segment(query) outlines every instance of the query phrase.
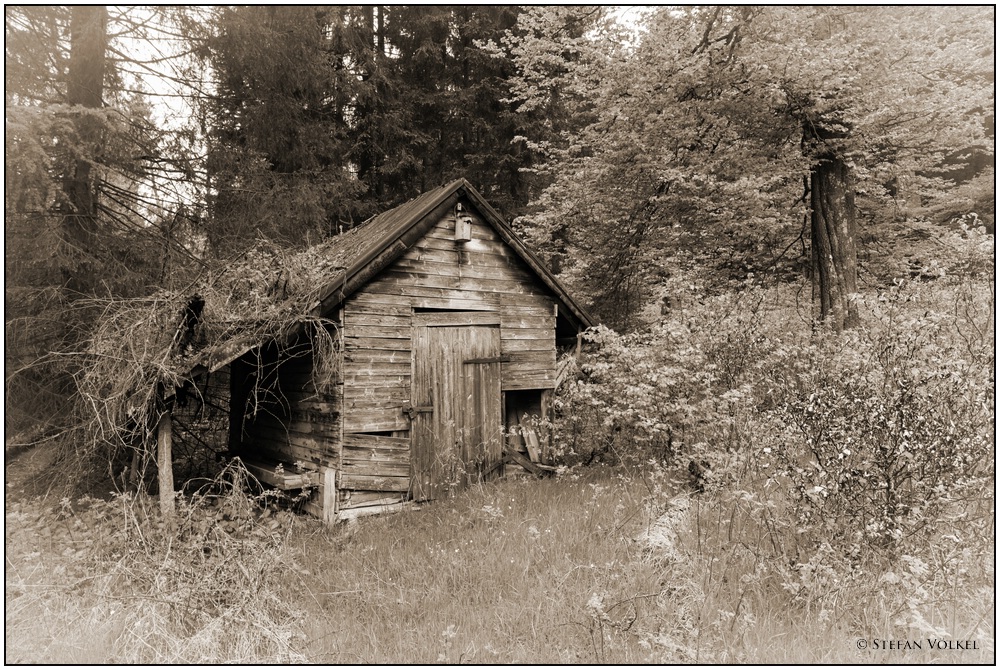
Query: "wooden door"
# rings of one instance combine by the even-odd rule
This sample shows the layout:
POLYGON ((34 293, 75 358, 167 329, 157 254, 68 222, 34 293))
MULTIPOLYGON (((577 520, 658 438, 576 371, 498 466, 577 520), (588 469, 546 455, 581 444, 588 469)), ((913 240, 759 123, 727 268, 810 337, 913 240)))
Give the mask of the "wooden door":
POLYGON ((425 500, 443 497, 448 492, 494 476, 502 462, 502 437, 499 317, 494 313, 443 313, 416 314, 414 323, 411 425, 411 489, 414 500, 425 500))

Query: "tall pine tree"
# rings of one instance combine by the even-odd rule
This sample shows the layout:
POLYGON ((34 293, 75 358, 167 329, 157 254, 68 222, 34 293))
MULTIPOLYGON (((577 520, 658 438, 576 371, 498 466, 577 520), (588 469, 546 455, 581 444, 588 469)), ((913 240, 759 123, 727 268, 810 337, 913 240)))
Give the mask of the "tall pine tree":
POLYGON ((218 255, 241 250, 259 238, 285 245, 302 245, 340 231, 439 184, 464 175, 510 216, 517 214, 531 196, 523 169, 530 167, 536 156, 517 141, 525 117, 514 114, 507 80, 514 70, 509 50, 491 50, 514 25, 520 9, 503 7, 340 6, 324 8, 286 7, 223 9, 205 29, 203 56, 215 74, 216 96, 204 100, 203 111, 209 134, 210 213, 207 235, 218 255))

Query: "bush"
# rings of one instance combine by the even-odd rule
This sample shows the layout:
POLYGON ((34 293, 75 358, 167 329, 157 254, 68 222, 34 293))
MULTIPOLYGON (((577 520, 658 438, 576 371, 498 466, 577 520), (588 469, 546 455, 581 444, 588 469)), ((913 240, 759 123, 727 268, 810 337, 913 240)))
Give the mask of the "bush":
POLYGON ((564 386, 554 405, 559 420, 555 426, 554 443, 563 450, 563 456, 574 453, 592 458, 605 454, 613 458, 642 459, 648 452, 670 457, 674 454, 675 429, 690 424, 692 409, 704 396, 709 386, 707 376, 698 374, 692 379, 686 374, 700 357, 700 352, 685 345, 691 334, 682 326, 664 326, 646 333, 622 336, 602 326, 586 333, 588 343, 599 350, 599 355, 590 357, 582 364, 580 377, 564 386))
MULTIPOLYGON (((697 603, 713 622, 718 612, 729 612, 730 620, 717 622, 716 632, 741 630, 740 613, 800 609, 863 634, 882 629, 888 639, 908 628, 933 635, 969 636, 955 626, 978 626, 990 599, 979 592, 989 583, 993 514, 995 368, 992 285, 981 279, 945 275, 929 282, 897 282, 880 294, 857 297, 864 325, 839 335, 812 326, 792 288, 765 290, 749 286, 735 296, 710 298, 677 312, 644 333, 624 336, 602 329, 590 334, 591 350, 578 378, 559 392, 556 438, 579 453, 603 450, 636 467, 650 483, 649 507, 654 530, 668 548, 650 552, 669 561, 680 602, 697 603), (687 482, 697 505, 679 506, 660 479, 687 482), (955 589, 974 596, 956 599, 955 589)), ((676 623, 704 635, 714 628, 690 624, 690 606, 676 623)), ((698 649, 698 640, 673 636, 668 646, 698 649)))
POLYGON ((855 555, 864 547, 886 551, 887 559, 934 524, 952 506, 978 495, 981 484, 992 475, 992 365, 982 354, 972 356, 953 330, 955 323, 948 315, 927 310, 917 316, 909 312, 907 302, 919 297, 898 287, 868 305, 870 327, 795 350, 789 357, 791 365, 773 399, 772 422, 778 429, 773 440, 756 450, 759 466, 786 487, 800 528, 816 532, 815 544, 828 542, 855 555))

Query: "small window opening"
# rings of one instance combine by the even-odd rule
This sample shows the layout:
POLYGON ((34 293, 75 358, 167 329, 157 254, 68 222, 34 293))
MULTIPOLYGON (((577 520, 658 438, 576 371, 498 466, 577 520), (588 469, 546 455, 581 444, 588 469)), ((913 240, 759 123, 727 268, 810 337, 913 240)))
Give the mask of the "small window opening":
POLYGON ((542 406, 542 390, 513 390, 505 392, 505 426, 509 448, 523 453, 534 462, 540 462, 546 458, 545 450, 547 433, 547 428, 542 406))

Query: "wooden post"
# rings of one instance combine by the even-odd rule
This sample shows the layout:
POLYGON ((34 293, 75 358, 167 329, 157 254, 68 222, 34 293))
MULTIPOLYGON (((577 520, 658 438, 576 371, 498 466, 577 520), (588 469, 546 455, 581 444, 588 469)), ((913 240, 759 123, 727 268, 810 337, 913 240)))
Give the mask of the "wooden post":
POLYGON ((175 509, 173 476, 172 467, 172 437, 171 414, 166 408, 160 416, 157 433, 157 449, 159 494, 161 517, 172 524, 175 509))
POLYGON ((337 521, 338 517, 337 500, 336 469, 327 467, 323 472, 323 519, 326 524, 331 525, 337 521))
POLYGON ((543 420, 543 426, 541 438, 541 444, 543 456, 541 461, 550 465, 553 461, 552 450, 553 452, 552 436, 549 428, 549 424, 552 420, 552 402, 554 391, 551 389, 546 389, 541 392, 540 402, 541 416, 543 420))

